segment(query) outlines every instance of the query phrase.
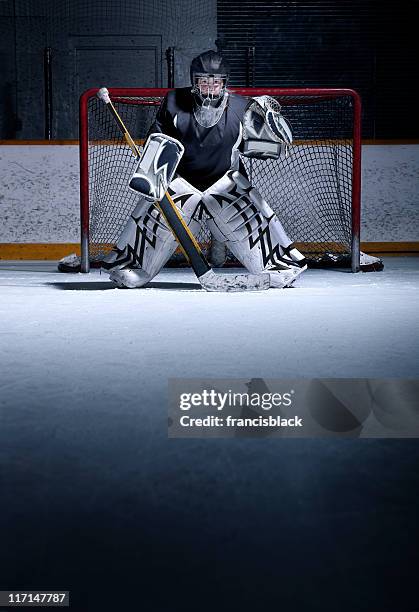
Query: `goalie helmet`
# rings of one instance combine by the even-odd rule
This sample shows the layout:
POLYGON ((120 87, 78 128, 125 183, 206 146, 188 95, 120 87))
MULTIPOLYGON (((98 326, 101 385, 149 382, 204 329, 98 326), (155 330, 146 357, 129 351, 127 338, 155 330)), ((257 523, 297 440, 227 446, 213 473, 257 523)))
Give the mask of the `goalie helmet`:
POLYGON ((191 64, 190 72, 192 88, 191 90, 194 101, 194 114, 195 118, 200 125, 208 128, 217 124, 221 117, 226 105, 228 96, 226 89, 229 73, 229 67, 221 55, 217 51, 209 50, 194 58, 191 64))

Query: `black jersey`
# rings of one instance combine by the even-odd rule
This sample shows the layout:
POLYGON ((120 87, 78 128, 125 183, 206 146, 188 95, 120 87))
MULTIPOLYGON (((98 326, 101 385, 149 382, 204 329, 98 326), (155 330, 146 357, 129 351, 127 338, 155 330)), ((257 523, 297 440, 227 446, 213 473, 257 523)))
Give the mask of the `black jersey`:
POLYGON ((178 139, 186 149, 177 169, 177 173, 191 184, 202 191, 206 189, 218 180, 232 167, 238 168, 239 160, 238 148, 241 144, 243 115, 249 101, 240 95, 229 93, 226 107, 218 123, 210 128, 200 126, 193 115, 193 98, 189 87, 169 91, 163 100, 154 123, 148 133, 160 132, 178 139))

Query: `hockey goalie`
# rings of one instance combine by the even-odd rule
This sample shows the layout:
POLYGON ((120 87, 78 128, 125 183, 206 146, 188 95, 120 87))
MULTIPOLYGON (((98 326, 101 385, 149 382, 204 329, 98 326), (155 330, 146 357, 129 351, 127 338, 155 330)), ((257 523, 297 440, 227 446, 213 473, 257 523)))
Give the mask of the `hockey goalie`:
POLYGON ((290 286, 307 267, 306 259, 295 247, 276 215, 258 191, 250 184, 240 156, 262 159, 278 158, 285 153, 292 140, 291 130, 276 101, 266 96, 250 99, 229 92, 227 88, 229 69, 221 55, 214 51, 206 51, 193 60, 191 66, 191 87, 175 89, 169 92, 162 102, 130 185, 139 195, 138 203, 131 215, 115 247, 105 259, 104 268, 110 272, 110 279, 121 287, 135 288, 145 285, 156 275, 169 259, 177 247, 177 242, 153 200, 167 190, 192 233, 197 236, 204 217, 214 238, 225 245, 250 273, 269 273, 270 287, 281 288, 290 286))

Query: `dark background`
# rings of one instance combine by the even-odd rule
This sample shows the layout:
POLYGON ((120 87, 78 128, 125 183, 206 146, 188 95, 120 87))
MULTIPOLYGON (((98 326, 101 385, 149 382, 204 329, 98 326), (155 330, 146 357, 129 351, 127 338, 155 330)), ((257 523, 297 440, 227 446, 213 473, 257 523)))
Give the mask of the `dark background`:
POLYGON ((3 410, 0 431, 0 589, 70 589, 71 609, 76 612, 260 611, 311 612, 417 612, 419 608, 418 576, 419 440, 378 440, 357 438, 341 439, 167 439, 166 380, 154 394, 143 392, 139 371, 138 405, 131 405, 112 393, 112 380, 102 381, 110 396, 99 406, 94 388, 84 403, 70 407, 57 398, 41 410, 17 393, 16 405, 3 410))
POLYGON ((361 94, 364 105, 363 137, 379 139, 414 139, 419 137, 419 123, 416 119, 417 63, 419 48, 414 1, 382 2, 375 0, 209 0, 185 0, 159 2, 155 0, 90 0, 0 0, 1 37, 0 42, 1 79, 0 84, 0 138, 44 138, 45 93, 43 56, 45 47, 51 48, 52 104, 52 138, 78 138, 77 100, 81 92, 88 88, 101 85, 135 87, 168 86, 166 48, 175 47, 175 86, 187 85, 188 66, 191 57, 211 46, 222 49, 232 64, 231 84, 238 85, 354 88, 361 94), (205 28, 217 35, 213 40, 204 37, 205 28))
POLYGON ((414 138, 419 136, 419 122, 415 121, 416 107, 414 91, 417 91, 415 60, 419 55, 417 24, 413 9, 419 8, 417 2, 406 0, 399 2, 381 2, 374 0, 272 0, 217 0, 219 44, 231 60, 234 82, 258 86, 302 87, 349 87, 361 93, 364 105, 363 138, 414 138), (249 51, 254 46, 254 59, 249 51), (250 53, 250 66, 246 60, 250 53))

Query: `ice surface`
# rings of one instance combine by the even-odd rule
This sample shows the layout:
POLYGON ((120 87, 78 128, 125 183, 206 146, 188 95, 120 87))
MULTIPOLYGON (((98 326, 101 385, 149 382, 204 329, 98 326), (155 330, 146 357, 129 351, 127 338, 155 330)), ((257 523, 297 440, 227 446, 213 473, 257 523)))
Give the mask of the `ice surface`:
POLYGON ((156 394, 165 398, 168 377, 417 377, 419 372, 418 319, 419 260, 415 258, 387 258, 384 272, 353 275, 349 272, 310 270, 303 274, 294 288, 253 293, 213 294, 204 292, 189 269, 165 269, 146 289, 124 290, 114 288, 105 274, 94 271, 88 275, 57 273, 52 262, 1 262, 0 273, 2 289, 0 300, 2 341, 1 357, 2 402, 8 404, 27 402, 41 406, 49 402, 103 406, 123 401, 135 406, 139 401, 147 402, 156 394))
POLYGON ((2 581, 8 585, 65 585, 71 590, 74 610, 86 610, 85 597, 89 594, 89 612, 132 609, 139 591, 149 610, 168 610, 188 599, 195 584, 200 593, 192 599, 194 609, 218 609, 221 602, 200 606, 215 584, 232 585, 233 609, 250 609, 238 596, 249 597, 248 582, 259 603, 278 601, 278 574, 281 578, 280 597, 287 610, 308 610, 324 591, 324 599, 342 612, 377 609, 411 609, 416 592, 414 556, 417 537, 417 440, 319 440, 244 439, 188 440, 167 438, 167 379, 172 376, 196 377, 354 377, 418 377, 417 301, 419 282, 418 259, 387 259, 385 272, 355 275, 337 271, 307 271, 293 289, 238 294, 205 293, 188 270, 166 270, 145 290, 115 290, 104 275, 58 274, 51 263, 2 262, 0 272, 1 347, 0 438, 2 548, 2 581), (391 576, 398 567, 397 590, 377 572, 383 567, 391 576), (158 576, 159 588, 146 588, 158 576), (400 605, 400 592, 410 604, 400 605))

